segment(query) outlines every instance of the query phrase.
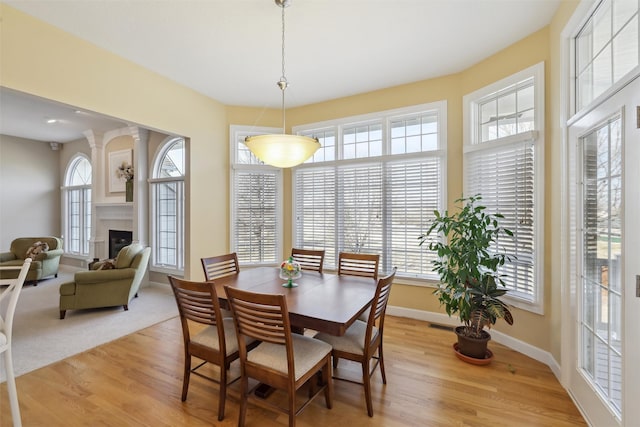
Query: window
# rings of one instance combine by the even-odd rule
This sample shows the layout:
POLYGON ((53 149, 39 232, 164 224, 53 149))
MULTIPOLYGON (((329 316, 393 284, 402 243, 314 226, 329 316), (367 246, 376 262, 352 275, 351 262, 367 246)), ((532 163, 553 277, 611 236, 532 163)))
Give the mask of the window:
POLYGON ((67 170, 63 191, 65 203, 65 252, 69 254, 85 257, 89 255, 89 245, 91 234, 91 199, 92 167, 90 162, 84 155, 78 155, 72 159, 67 170))
POLYGON ((282 190, 282 173, 280 169, 265 165, 250 152, 244 143, 245 137, 269 133, 279 133, 278 129, 231 126, 231 182, 232 187, 231 198, 232 213, 231 224, 231 249, 238 254, 238 261, 242 264, 274 264, 281 261, 282 236, 282 202, 281 198, 282 190))
POLYGON ((397 265, 399 276, 428 279, 437 279, 430 264, 435 255, 418 246, 418 237, 433 219, 433 211, 444 207, 446 151, 446 101, 363 116, 346 118, 338 121, 303 126, 293 129, 298 133, 318 138, 322 146, 312 158, 293 170, 294 246, 309 249, 324 249, 326 268, 336 267, 339 251, 381 254, 381 271, 389 271, 397 265))
POLYGON ((466 131, 464 147, 464 170, 465 194, 469 196, 480 194, 484 205, 492 212, 498 212, 504 215, 503 225, 514 232, 514 237, 500 240, 497 244, 499 249, 517 257, 504 265, 501 270, 511 297, 516 300, 513 304, 542 314, 543 228, 542 224, 543 206, 543 192, 544 78, 544 64, 541 63, 464 97, 466 131))
POLYGON ((184 270, 184 182, 186 161, 185 142, 184 138, 172 138, 165 143, 157 155, 154 163, 150 185, 152 204, 152 265, 157 268, 171 271, 184 270))
POLYGON ((640 2, 636 0, 606 0, 601 2, 579 32, 574 41, 576 78, 576 107, 578 111, 582 109, 634 70, 639 66, 640 57, 639 26, 639 8, 640 2))

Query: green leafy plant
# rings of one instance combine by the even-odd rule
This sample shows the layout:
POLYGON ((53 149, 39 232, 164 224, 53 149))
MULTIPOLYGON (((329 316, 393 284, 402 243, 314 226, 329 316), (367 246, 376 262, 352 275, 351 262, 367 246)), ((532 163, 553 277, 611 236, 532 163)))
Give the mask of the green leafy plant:
POLYGON ((433 263, 434 269, 439 275, 441 283, 434 292, 450 317, 456 313, 464 326, 464 335, 474 338, 481 338, 484 327, 490 328, 498 319, 503 318, 509 325, 513 324, 513 317, 507 304, 499 299, 507 292, 502 277, 498 272, 498 268, 514 257, 495 251, 496 243, 501 236, 514 236, 511 231, 501 226, 499 221, 505 217, 498 213, 492 214, 485 212, 487 207, 480 205, 481 195, 458 199, 455 203, 463 205, 454 213, 434 211, 435 219, 426 233, 419 235, 419 245, 427 244, 428 249, 437 252, 437 258, 433 263), (446 238, 445 242, 434 240, 431 233, 440 233, 446 238))

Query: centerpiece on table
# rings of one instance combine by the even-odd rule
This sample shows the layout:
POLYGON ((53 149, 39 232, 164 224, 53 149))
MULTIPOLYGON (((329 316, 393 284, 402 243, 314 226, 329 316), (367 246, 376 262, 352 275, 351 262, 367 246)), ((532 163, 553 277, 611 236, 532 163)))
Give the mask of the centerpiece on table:
POLYGON ((281 286, 289 288, 296 287, 299 285, 293 282, 294 279, 298 279, 302 276, 300 264, 291 257, 281 263, 280 268, 280 272, 279 277, 288 281, 281 286))

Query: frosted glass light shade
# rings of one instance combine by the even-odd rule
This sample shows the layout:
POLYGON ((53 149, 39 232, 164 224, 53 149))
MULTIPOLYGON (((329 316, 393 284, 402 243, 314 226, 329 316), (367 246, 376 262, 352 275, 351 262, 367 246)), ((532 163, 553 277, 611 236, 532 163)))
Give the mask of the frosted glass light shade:
POLYGON ((276 134, 263 135, 248 137, 245 140, 245 144, 255 156, 267 164, 282 168, 287 168, 295 166, 304 162, 314 154, 320 146, 318 140, 310 137, 298 135, 276 134))

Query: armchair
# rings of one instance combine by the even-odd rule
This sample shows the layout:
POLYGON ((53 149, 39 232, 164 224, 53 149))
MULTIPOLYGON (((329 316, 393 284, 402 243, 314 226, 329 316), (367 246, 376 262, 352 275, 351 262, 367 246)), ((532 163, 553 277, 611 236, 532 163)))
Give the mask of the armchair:
MULTIPOLYGON (((25 282, 32 282, 37 285, 38 280, 51 276, 57 277, 60 259, 63 254, 62 243, 62 239, 51 236, 44 237, 29 237, 17 238, 12 241, 9 252, 0 253, 0 266, 5 267, 21 267, 26 259, 28 250, 37 242, 47 243, 48 250, 39 253, 33 257, 25 282)), ((0 279, 14 279, 18 277, 19 270, 0 270, 0 279)))
MULTIPOLYGON (((73 282, 65 283, 60 286, 60 301, 59 306, 61 319, 65 318, 66 310, 73 309, 82 309, 117 306, 123 305, 124 310, 128 310, 128 304, 137 294, 147 269, 151 249, 135 243, 121 249, 115 260, 113 269, 83 271, 75 273, 73 282)), ((93 266, 93 268, 100 268, 101 263, 93 266)))

